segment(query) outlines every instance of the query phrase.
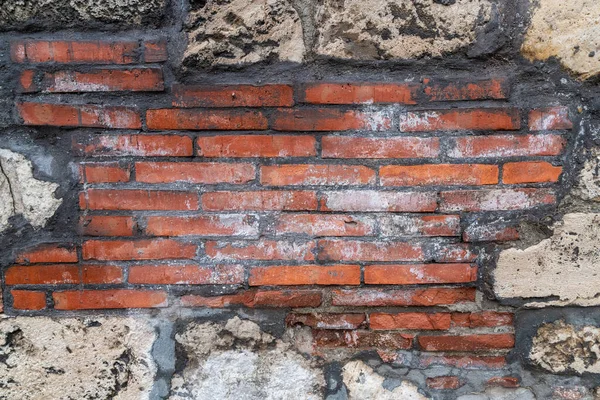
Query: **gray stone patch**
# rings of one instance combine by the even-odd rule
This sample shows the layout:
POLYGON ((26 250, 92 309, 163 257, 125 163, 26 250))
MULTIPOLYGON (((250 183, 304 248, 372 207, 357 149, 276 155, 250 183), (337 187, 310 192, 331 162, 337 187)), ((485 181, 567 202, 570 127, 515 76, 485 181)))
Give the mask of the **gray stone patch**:
POLYGON ((0 392, 0 398, 28 400, 39 399, 96 399, 139 400, 148 399, 152 387, 156 369, 150 353, 155 336, 152 325, 143 319, 110 317, 85 319, 34 317, 6 318, 0 321, 0 392))

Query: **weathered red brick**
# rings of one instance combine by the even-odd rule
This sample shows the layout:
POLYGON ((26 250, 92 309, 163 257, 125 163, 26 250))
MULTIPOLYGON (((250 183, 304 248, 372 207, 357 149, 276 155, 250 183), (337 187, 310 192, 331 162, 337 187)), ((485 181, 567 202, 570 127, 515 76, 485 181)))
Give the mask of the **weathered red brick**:
POLYGON ((145 232, 149 235, 156 236, 184 236, 188 235, 209 236, 234 236, 253 237, 258 236, 258 218, 254 215, 231 214, 227 215, 211 215, 189 216, 147 216, 145 232))
POLYGON ((472 81, 456 81, 448 82, 426 79, 424 82, 425 85, 424 92, 429 101, 457 101, 476 100, 499 99, 504 99, 508 98, 510 91, 509 81, 503 78, 495 79, 472 81))
POLYGON ((151 240, 139 240, 135 241, 127 240, 114 240, 110 241, 90 240, 84 242, 82 248, 84 260, 140 260, 163 259, 190 259, 196 257, 197 246, 194 244, 188 244, 169 239, 153 239, 151 240))
POLYGON ((82 282, 85 284, 112 284, 123 283, 123 271, 121 267, 113 265, 84 265, 82 268, 82 282))
POLYGON ((449 152, 449 156, 455 158, 488 157, 509 157, 532 156, 550 156, 562 154, 566 143, 565 138, 559 135, 490 135, 488 136, 476 136, 462 137, 449 139, 453 147, 449 152))
POLYGON ((136 182, 153 183, 165 183, 182 182, 208 184, 226 183, 237 184, 246 183, 255 179, 256 173, 254 165, 247 163, 212 163, 190 162, 135 162, 136 182))
POLYGON ((315 192, 309 191, 251 191, 249 192, 210 192, 202 195, 202 206, 204 210, 213 211, 234 210, 279 211, 277 210, 293 211, 316 210, 317 206, 317 200, 315 192))
POLYGON ((486 351, 502 349, 509 349, 514 347, 514 334, 474 334, 476 335, 452 336, 428 336, 422 335, 418 337, 418 341, 420 348, 426 351, 486 351))
POLYGON ((390 313, 378 313, 370 313, 369 318, 369 324, 372 330, 378 330, 412 329, 417 330, 448 330, 451 325, 451 313, 418 313, 410 312, 390 314, 390 313))
POLYGON ((199 155, 212 158, 217 157, 224 157, 239 158, 248 157, 252 158, 261 157, 307 157, 316 155, 316 139, 312 136, 304 135, 300 136, 286 135, 229 135, 225 136, 204 136, 197 139, 199 155))
POLYGON ((109 183, 128 182, 130 178, 130 165, 122 165, 114 162, 112 163, 85 163, 80 165, 81 174, 83 183, 109 183))
POLYGON ((11 290, 11 295, 13 299, 12 307, 15 309, 22 310, 37 311, 42 310, 46 308, 46 293, 44 292, 23 290, 15 290, 11 290))
POLYGON ((476 293, 475 288, 428 288, 426 289, 404 289, 398 290, 366 289, 334 290, 332 294, 332 305, 337 306, 368 306, 372 307, 387 306, 429 306, 454 304, 464 302, 474 302, 476 293))
POLYGON ((72 284, 79 283, 79 267, 74 264, 54 264, 50 265, 38 265, 24 266, 14 265, 9 267, 5 273, 5 283, 8 285, 15 285, 22 284, 27 285, 50 284, 72 284))
POLYGON ((17 90, 21 93, 32 93, 38 91, 39 87, 36 81, 36 70, 26 70, 21 73, 19 80, 19 84, 17 90))
POLYGON ((320 240, 318 243, 318 259, 325 261, 408 261, 419 261, 424 259, 423 250, 421 244, 401 241, 383 242, 369 242, 353 240, 320 240))
POLYGON ((294 164, 290 165, 261 166, 261 184, 273 186, 302 185, 365 185, 375 183, 375 171, 368 167, 357 165, 324 165, 302 164, 294 164))
POLYGON ((272 117, 271 128, 278 131, 335 131, 358 130, 383 131, 391 129, 392 125, 392 119, 388 112, 384 111, 373 111, 369 112, 365 111, 330 109, 278 109, 272 117))
POLYGON ((493 241, 510 241, 519 239, 519 232, 515 227, 509 226, 505 226, 503 222, 495 223, 492 222, 488 223, 474 223, 466 227, 465 231, 463 233, 463 241, 468 242, 493 241))
POLYGON ((551 107, 529 111, 529 128, 531 131, 550 130, 569 130, 573 128, 573 124, 569 117, 569 111, 567 107, 557 107, 551 107))
POLYGON ((129 282, 135 284, 155 284, 159 285, 166 284, 207 285, 223 285, 240 284, 244 282, 244 267, 236 265, 218 265, 213 267, 209 266, 191 265, 134 265, 129 268, 129 282))
POLYGON ((78 156, 160 156, 185 157, 193 155, 193 143, 191 138, 187 136, 167 135, 85 135, 75 136, 73 140, 73 149, 78 156))
POLYGON ((436 210, 437 206, 437 194, 433 192, 412 192, 380 191, 366 190, 362 191, 350 190, 345 191, 336 191, 324 192, 320 202, 322 211, 337 211, 350 212, 354 211, 391 212, 431 212, 436 210))
POLYGON ((326 236, 369 236, 374 234, 375 230, 375 221, 373 218, 361 216, 354 216, 346 214, 282 214, 276 217, 275 226, 275 232, 282 234, 290 234, 294 233, 301 234, 305 234, 313 237, 326 236))
POLYGON ((487 385, 494 386, 500 386, 506 388, 516 388, 520 387, 520 378, 516 377, 507 376, 499 377, 494 377, 490 378, 487 382, 487 385))
POLYGON ((436 250, 433 255, 433 261, 440 263, 459 263, 472 262, 476 260, 478 247, 465 243, 451 243, 447 244, 441 244, 436 246, 436 250))
POLYGON ((388 237, 409 236, 407 237, 420 236, 460 236, 460 217, 456 215, 384 215, 379 218, 381 236, 388 237))
POLYGON ((291 285, 359 285, 361 281, 361 273, 360 266, 356 265, 339 265, 331 266, 309 265, 303 265, 299 266, 279 266, 255 267, 250 269, 249 286, 268 286, 291 285))
POLYGON ((557 201, 553 190, 549 189, 537 189, 527 188, 525 189, 519 189, 471 190, 447 192, 441 192, 440 211, 445 212, 468 211, 492 211, 509 210, 530 209, 540 206, 553 204, 557 201))
POLYGON ((49 243, 47 244, 40 244, 26 251, 19 253, 15 261, 20 264, 29 263, 33 264, 36 263, 73 263, 78 261, 78 258, 76 250, 71 244, 63 244, 49 243))
POLYGON ((414 336, 407 334, 395 332, 376 332, 364 330, 349 330, 345 331, 329 330, 313 330, 313 340, 318 347, 335 347, 362 348, 392 349, 396 350, 405 349, 411 349, 414 336))
POLYGON ((90 189, 85 192, 80 193, 80 205, 81 209, 99 210, 198 210, 198 195, 194 193, 170 191, 128 190, 98 189, 90 189))
POLYGON ((157 39, 159 40, 148 41, 144 42, 144 62, 149 63, 157 63, 167 61, 168 58, 167 41, 163 39, 157 39))
POLYGON ((518 109, 508 108, 486 108, 483 109, 440 110, 409 112, 400 115, 400 131, 407 132, 442 131, 469 130, 518 130, 520 127, 520 117, 518 109))
POLYGON ((499 168, 495 165, 469 164, 428 164, 411 166, 391 165, 380 167, 380 177, 381 185, 386 186, 411 186, 434 185, 489 185, 498 183, 499 168))
POLYGON ((267 120, 260 111, 238 110, 213 110, 191 109, 153 109, 146 112, 146 120, 148 128, 152 130, 263 130, 267 129, 267 120))
POLYGON ((419 89, 420 85, 409 83, 313 83, 305 85, 304 89, 301 93, 301 101, 306 103, 319 104, 362 104, 385 103, 417 104, 415 98, 419 89))
POLYGON ((260 85, 259 86, 249 85, 206 85, 200 86, 178 85, 173 85, 173 91, 174 97, 173 106, 182 107, 270 107, 274 106, 287 107, 294 105, 292 86, 280 84, 260 85))
POLYGON ((460 283, 473 282, 477 280, 477 266, 469 264, 424 264, 422 265, 370 265, 365 267, 364 278, 366 284, 387 284, 391 285, 408 284, 460 283))
POLYGON ((426 379, 426 384, 430 389, 439 390, 448 390, 457 389, 464 385, 464 383, 459 377, 455 376, 440 376, 436 377, 431 377, 426 379))
POLYGON ((509 184, 532 183, 557 182, 562 172, 562 167, 553 165, 547 162, 515 162, 513 163, 506 163, 503 167, 503 182, 509 184))
POLYGON ((432 365, 441 365, 470 370, 475 369, 500 369, 505 367, 507 363, 505 356, 480 356, 462 355, 458 356, 448 355, 444 356, 436 355, 422 355, 419 359, 419 367, 426 368, 432 365))
POLYGON ((310 261, 314 261, 314 255, 311 253, 315 246, 315 242, 298 243, 286 241, 280 241, 263 240, 256 242, 223 242, 207 241, 205 245, 205 251, 207 256, 213 259, 220 260, 224 259, 235 260, 287 260, 310 261))
POLYGON ((52 294, 54 301, 54 308, 58 310, 112 309, 133 308, 151 308, 164 307, 168 306, 168 300, 166 291, 154 290, 114 289, 110 290, 92 290, 70 291, 55 292, 52 294))
POLYGON ((335 136, 326 136, 322 138, 322 158, 356 158, 361 159, 370 158, 374 159, 397 158, 424 158, 437 157, 440 152, 440 138, 398 137, 379 138, 359 137, 335 136))
POLYGON ((454 326, 473 328, 486 327, 509 326, 513 324, 513 313, 502 312, 484 311, 485 312, 471 313, 456 313, 452 314, 452 322, 454 326))
POLYGON ((80 218, 80 228, 82 235, 93 236, 133 236, 134 234, 135 223, 132 217, 128 216, 101 216, 97 215, 91 216, 87 215, 80 218))
POLYGON ((365 314, 324 314, 320 313, 302 314, 289 314, 286 318, 286 324, 289 326, 304 325, 319 329, 357 329, 363 327, 366 322, 366 318, 365 314))
POLYGON ((67 63, 117 64, 127 64, 134 63, 137 59, 136 53, 138 49, 138 45, 137 41, 123 41, 119 42, 103 41, 80 41, 40 40, 27 40, 23 41, 13 41, 11 44, 11 52, 13 61, 18 62, 44 63, 48 62, 67 63))
POLYGON ((318 307, 322 301, 322 292, 313 290, 294 290, 272 291, 263 291, 249 290, 238 294, 219 296, 207 297, 196 295, 187 295, 182 297, 181 302, 183 306, 192 307, 201 307, 222 308, 230 306, 239 306, 241 305, 252 308, 256 307, 275 308, 318 307))

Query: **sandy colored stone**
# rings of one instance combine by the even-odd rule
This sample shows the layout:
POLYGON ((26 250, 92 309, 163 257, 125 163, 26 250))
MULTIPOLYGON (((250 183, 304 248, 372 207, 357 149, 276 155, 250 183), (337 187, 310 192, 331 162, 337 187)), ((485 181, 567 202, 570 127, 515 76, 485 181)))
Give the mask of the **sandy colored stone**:
POLYGON ((428 55, 437 56, 453 52, 474 42, 476 28, 483 25, 491 19, 491 3, 487 0, 457 0, 454 4, 446 5, 436 3, 432 0, 390 0, 374 1, 352 0, 325 0, 317 6, 316 23, 318 33, 316 47, 316 54, 334 57, 366 60, 379 59, 410 59, 428 55))
POLYGON ((272 59, 281 61, 302 62, 305 51, 301 22, 299 17, 289 0, 208 0, 203 7, 190 13, 187 20, 189 43, 184 55, 184 64, 193 67, 203 67, 217 65, 249 64, 272 59))
POLYGON ((36 228, 43 227, 54 214, 63 201, 54 197, 54 192, 59 186, 58 184, 35 179, 32 170, 32 163, 22 155, 5 149, 0 149, 0 194, 4 200, 0 205, 0 231, 7 228, 9 218, 14 215, 20 214, 36 228))
POLYGON ((395 400, 399 399, 406 400, 426 400, 429 399, 420 393, 417 386, 410 382, 404 381, 398 386, 392 390, 385 389, 383 385, 385 378, 376 373, 373 369, 360 360, 351 361, 344 365, 342 372, 343 381, 347 388, 349 400, 377 399, 378 400, 395 400))
POLYGON ((584 200, 600 201, 600 152, 595 149, 592 153, 591 157, 585 162, 579 176, 578 182, 572 193, 584 200))
POLYGON ((551 57, 557 57, 563 66, 576 73, 583 79, 587 79, 600 73, 600 15, 600 3, 596 0, 571 0, 567 2, 559 0, 537 0, 537 5, 533 11, 530 27, 528 28, 522 48, 522 52, 529 60, 545 60, 551 57))
MULTIPOLYGON (((517 249, 509 249, 501 252, 494 274, 494 291, 500 298, 539 298, 556 296, 560 299, 551 303, 557 305, 589 305, 600 304, 600 299, 596 298, 600 291, 600 274, 598 274, 598 266, 600 262, 600 214, 590 213, 573 213, 565 215, 562 221, 555 226, 553 236, 523 250, 517 249)), ((546 303, 536 302, 529 305, 538 306, 546 303)))
POLYGON ((529 357, 533 363, 553 373, 574 372, 578 374, 587 373, 600 373, 600 327, 590 326, 577 327, 567 324, 563 321, 556 322, 542 325, 533 339, 532 346, 529 357))
POLYGON ((322 371, 314 366, 288 343, 263 332, 257 324, 235 317, 224 323, 210 322, 200 323, 192 322, 188 324, 184 331, 176 335, 175 340, 184 353, 187 361, 184 370, 173 375, 170 400, 199 399, 223 400, 227 399, 252 400, 273 400, 295 398, 310 400, 320 399, 324 380, 322 371))
POLYGON ((110 317, 106 318, 75 318, 19 317, 0 320, 0 378, 0 399, 36 400, 47 399, 63 400, 72 399, 96 399, 139 400, 148 399, 156 371, 150 352, 155 338, 153 327, 144 319, 110 317))

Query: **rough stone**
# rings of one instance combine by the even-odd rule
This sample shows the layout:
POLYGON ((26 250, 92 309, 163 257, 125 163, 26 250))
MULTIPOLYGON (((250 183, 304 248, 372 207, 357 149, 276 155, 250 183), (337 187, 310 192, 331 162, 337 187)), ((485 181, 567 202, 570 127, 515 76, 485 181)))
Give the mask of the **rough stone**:
POLYGON ((532 346, 529 356, 530 360, 535 364, 553 373, 573 372, 579 374, 586 372, 591 373, 600 373, 600 327, 590 326, 577 327, 558 320, 557 322, 541 325, 533 339, 532 346))
POLYGON ((594 150, 591 157, 585 162, 579 176, 578 182, 572 193, 583 200, 597 201, 596 202, 600 201, 600 153, 598 150, 594 150))
POLYGON ((160 19, 165 9, 167 0, 6 0, 0 2, 0 29, 15 29, 19 30, 34 26, 58 26, 63 27, 84 26, 90 23, 110 24, 115 23, 122 25, 144 26, 155 25, 160 19))
POLYGON ((143 319, 123 318, 118 317, 79 319, 68 318, 64 319, 41 317, 6 318, 0 322, 0 393, 1 399, 104 399, 133 400, 147 399, 152 386, 156 368, 150 354, 155 335, 152 325, 143 319))
POLYGON ((540 302, 529 302, 529 306, 566 305, 591 305, 600 304, 600 299, 596 297, 600 291, 600 276, 597 269, 600 258, 600 249, 598 245, 600 238, 600 214, 590 213, 574 213, 565 215, 562 221, 555 226, 553 236, 525 249, 508 249, 501 252, 494 274, 494 292, 501 298, 539 298, 557 296, 558 300, 544 303, 540 302))
POLYGON ((498 387, 494 387, 488 389, 483 393, 459 396, 456 400, 536 400, 535 396, 529 389, 523 388, 511 389, 498 387))
POLYGON ((383 385, 385 378, 376 373, 373 369, 360 360, 351 361, 344 365, 342 372, 343 381, 348 391, 348 400, 355 400, 371 399, 386 400, 400 399, 407 400, 426 400, 429 399, 419 392, 417 386, 408 381, 402 381, 400 385, 391 390, 386 389, 383 385))
POLYGON ((5 149, 0 149, 0 194, 4 200, 0 206, 0 232, 9 226, 9 218, 14 215, 20 214, 36 228, 43 227, 54 214, 63 201, 54 197, 54 192, 59 186, 58 184, 35 179, 32 170, 32 163, 22 155, 5 149))
POLYGON ((189 44, 184 55, 184 65, 192 67, 204 67, 216 65, 230 65, 254 63, 273 59, 281 61, 302 62, 305 52, 301 21, 290 0, 208 0, 204 6, 190 13, 187 21, 189 37, 189 44))
POLYGON ((347 59, 375 60, 380 59, 410 59, 428 55, 437 56, 456 51, 474 42, 476 27, 484 25, 489 21, 492 8, 489 0, 459 0, 442 4, 428 0, 390 0, 373 2, 358 0, 325 0, 317 8, 316 23, 318 34, 315 53, 322 55, 347 59))
POLYGON ((270 400, 291 398, 320 399, 322 390, 325 384, 322 372, 293 348, 290 344, 261 331, 257 324, 234 317, 225 323, 206 322, 202 323, 192 322, 187 325, 184 331, 177 334, 175 339, 187 362, 184 369, 173 376, 170 400, 195 399, 266 399, 270 400))
POLYGON ((598 20, 600 13, 600 4, 595 0, 571 0, 566 3, 560 0, 539 0, 538 5, 533 12, 531 23, 522 46, 522 53, 531 60, 545 60, 551 57, 555 57, 559 59, 563 66, 576 73, 584 80, 600 73, 600 27, 598 20))

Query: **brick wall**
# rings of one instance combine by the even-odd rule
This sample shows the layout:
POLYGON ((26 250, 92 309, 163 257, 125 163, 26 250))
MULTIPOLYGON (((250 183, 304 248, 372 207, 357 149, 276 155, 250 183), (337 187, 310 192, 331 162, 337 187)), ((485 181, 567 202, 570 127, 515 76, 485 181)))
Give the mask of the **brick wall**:
MULTIPOLYGON (((237 82, 215 85, 197 85, 163 79, 163 62, 168 61, 166 40, 112 41, 13 40, 10 47, 18 94, 15 117, 23 125, 55 128, 70 139, 80 172, 78 238, 73 241, 42 243, 19 254, 3 274, 6 312, 19 314, 133 308, 280 308, 289 310, 286 323, 311 327, 318 352, 333 348, 374 349, 384 358, 387 350, 420 349, 419 365, 445 364, 462 368, 500 368, 514 343, 512 314, 484 301, 481 263, 497 244, 518 239, 515 216, 555 207, 570 121, 567 108, 552 98, 545 107, 523 108, 524 99, 511 92, 511 76, 473 76, 470 80, 428 77, 412 82, 266 82, 258 86, 237 82)), ((454 375, 427 379, 430 389, 460 388, 462 380, 454 375)), ((495 377, 496 383, 515 385, 509 378, 495 377)))

